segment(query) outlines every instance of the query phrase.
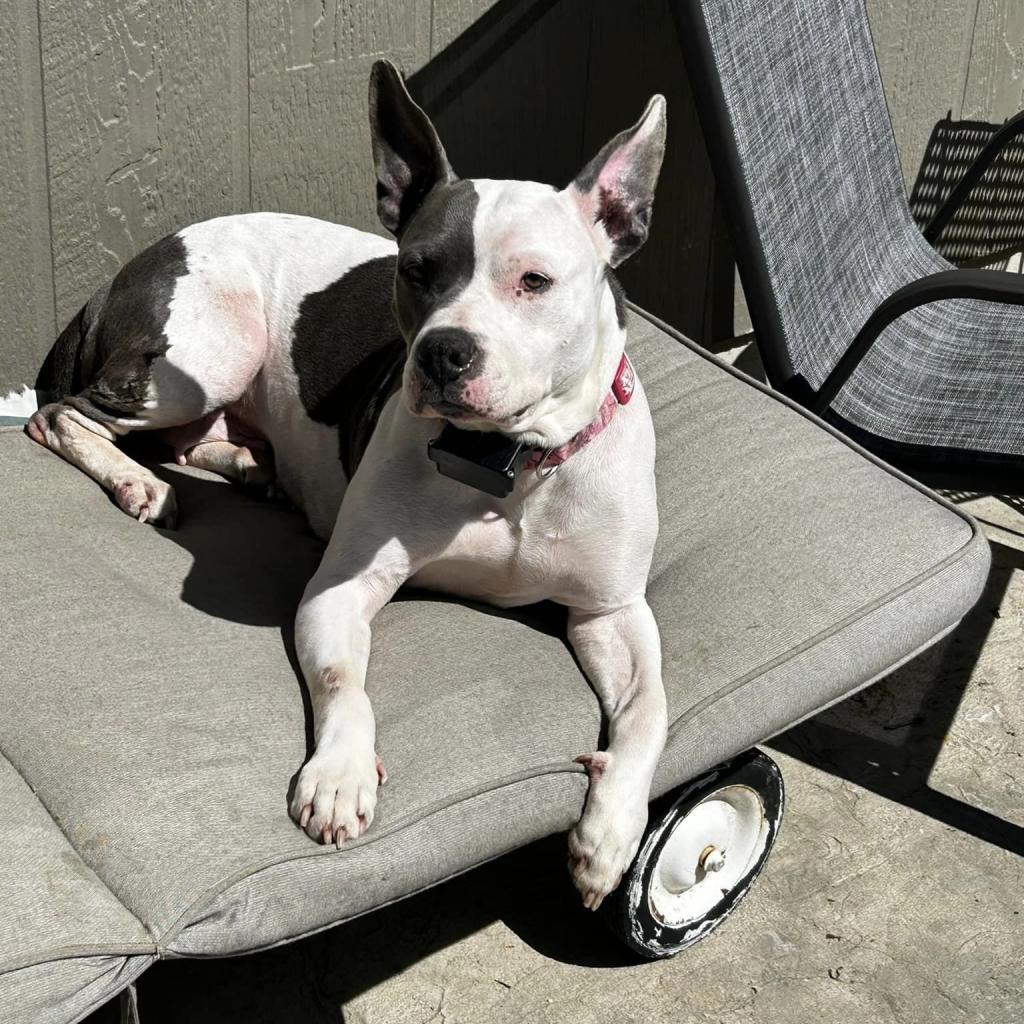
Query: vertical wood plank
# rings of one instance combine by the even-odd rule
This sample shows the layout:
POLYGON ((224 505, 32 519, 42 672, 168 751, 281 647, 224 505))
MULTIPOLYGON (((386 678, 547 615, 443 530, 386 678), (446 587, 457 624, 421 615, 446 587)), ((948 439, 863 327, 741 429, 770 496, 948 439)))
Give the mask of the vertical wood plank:
POLYGON ((8 0, 0 0, 0 137, 0 166, 3 170, 4 184, 0 199, 0 281, 0 394, 20 383, 32 383, 37 370, 54 337, 55 323, 44 135, 44 124, 37 15, 34 4, 8 0))
POLYGON ((431 0, 269 0, 251 5, 249 35, 251 76, 250 99, 252 198, 254 208, 300 213, 343 222, 369 230, 381 231, 375 215, 375 196, 367 116, 367 89, 370 66, 377 57, 387 56, 408 72, 423 64, 429 55, 431 0))
POLYGON ((252 73, 257 76, 360 58, 389 56, 393 53, 417 53, 424 61, 429 53, 430 0, 255 0, 251 5, 249 39, 252 73))
POLYGON ((725 234, 719 229, 714 250, 711 241, 716 234, 715 185, 668 5, 658 0, 636 0, 627 19, 616 0, 595 0, 585 140, 587 158, 614 134, 635 122, 652 93, 661 92, 667 97, 668 133, 666 154, 655 203, 650 237, 644 248, 622 268, 621 276, 628 295, 696 340, 707 342, 731 331, 730 315, 714 317, 724 295, 731 304, 733 277, 725 234), (709 279, 713 257, 720 270, 723 261, 729 270, 709 279))
POLYGON ((967 79, 963 114, 965 118, 994 122, 1001 122, 1024 108, 1024 4, 1019 0, 979 0, 977 21, 975 26, 969 71, 967 79))
POLYGON ((867 0, 868 15, 905 181, 909 187, 916 177, 932 127, 952 109, 954 120, 961 116, 964 83, 966 79, 977 0, 937 0, 923 4, 916 0, 867 0))
POLYGON ((40 18, 58 322, 66 320, 124 261, 161 236, 193 221, 249 208, 247 79, 241 72, 245 62, 246 0, 181 0, 175 4, 150 0, 95 0, 86 4, 41 0, 40 18))
POLYGON ((431 58, 435 56, 449 46, 465 31, 470 28, 492 8, 496 6, 495 0, 434 0, 432 7, 431 58))
POLYGON ((586 103, 590 20, 589 0, 560 0, 556 3, 503 1, 492 5, 471 24, 465 24, 471 13, 477 13, 486 5, 462 0, 434 0, 435 45, 444 43, 426 67, 412 77, 409 85, 435 122, 456 172, 465 177, 537 180, 562 187, 583 165, 582 140, 586 103))

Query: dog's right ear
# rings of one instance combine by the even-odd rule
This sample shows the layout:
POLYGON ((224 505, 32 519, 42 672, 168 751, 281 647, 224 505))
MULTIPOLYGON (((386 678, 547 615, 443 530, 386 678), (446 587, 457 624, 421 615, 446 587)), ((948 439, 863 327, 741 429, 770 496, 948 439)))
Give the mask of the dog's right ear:
POLYGON ((398 236, 429 191, 439 182, 453 180, 454 176, 434 126, 424 112, 411 98, 396 66, 387 60, 377 60, 372 67, 369 89, 369 112, 373 152, 377 181, 377 206, 379 219, 386 229, 398 236))

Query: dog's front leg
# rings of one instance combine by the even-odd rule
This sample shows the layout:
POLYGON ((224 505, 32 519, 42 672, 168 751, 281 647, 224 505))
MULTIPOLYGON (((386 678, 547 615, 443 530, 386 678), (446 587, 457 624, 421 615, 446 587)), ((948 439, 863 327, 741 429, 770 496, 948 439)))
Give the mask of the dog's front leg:
POLYGON ((570 609, 568 635, 582 666, 600 698, 608 723, 609 744, 605 751, 581 755, 578 759, 588 767, 590 784, 584 813, 569 837, 570 871, 587 907, 594 910, 616 886, 635 855, 645 827, 651 781, 666 739, 666 706, 661 674, 660 638, 654 616, 643 598, 615 611, 597 614, 570 609))
POLYGON ((374 817, 378 784, 387 778, 375 750, 375 720, 364 686, 371 643, 371 620, 410 575, 410 563, 403 544, 395 537, 382 544, 359 565, 338 551, 345 549, 348 531, 336 531, 320 567, 306 588, 296 619, 296 649, 311 699, 314 724, 315 752, 301 770, 290 806, 291 815, 313 840, 339 845, 366 832, 374 817))

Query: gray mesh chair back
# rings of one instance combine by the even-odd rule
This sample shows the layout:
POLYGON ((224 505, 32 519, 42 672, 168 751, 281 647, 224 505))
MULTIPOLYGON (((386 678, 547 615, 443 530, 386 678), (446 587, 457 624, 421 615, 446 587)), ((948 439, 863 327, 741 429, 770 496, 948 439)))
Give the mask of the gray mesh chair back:
POLYGON ((1024 294, 1003 297, 1003 283, 981 271, 956 271, 926 242, 911 217, 863 0, 675 0, 673 8, 708 147, 724 196, 738 262, 761 354, 772 385, 811 405, 867 322, 904 290, 911 292, 874 341, 859 354, 849 378, 824 405, 830 418, 860 440, 897 461, 955 460, 992 469, 1018 463, 1024 453, 1024 314, 1024 294), (915 297, 923 278, 930 282, 930 298, 915 297))

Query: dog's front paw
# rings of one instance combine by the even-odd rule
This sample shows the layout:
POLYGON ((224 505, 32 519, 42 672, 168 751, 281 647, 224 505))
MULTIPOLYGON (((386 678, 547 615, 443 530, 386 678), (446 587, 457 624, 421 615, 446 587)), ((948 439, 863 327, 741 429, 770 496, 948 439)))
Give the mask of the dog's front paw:
POLYGON ((647 804, 642 795, 619 792, 613 782, 602 778, 608 765, 609 755, 600 753, 577 759, 587 765, 591 779, 586 808, 580 820, 569 834, 569 870, 576 887, 582 895, 585 908, 596 910, 607 895, 615 889, 635 856, 647 823, 647 804))
POLYGON ((141 468, 137 474, 125 477, 114 485, 113 494, 116 504, 126 513, 142 523, 148 522, 159 523, 172 530, 175 526, 177 521, 177 507, 173 488, 141 468))
POLYGON ((348 839, 362 836, 372 823, 377 799, 377 787, 387 779, 381 760, 371 750, 322 751, 318 750, 300 772, 290 809, 291 816, 312 839, 325 844, 333 843, 339 848, 348 839))

